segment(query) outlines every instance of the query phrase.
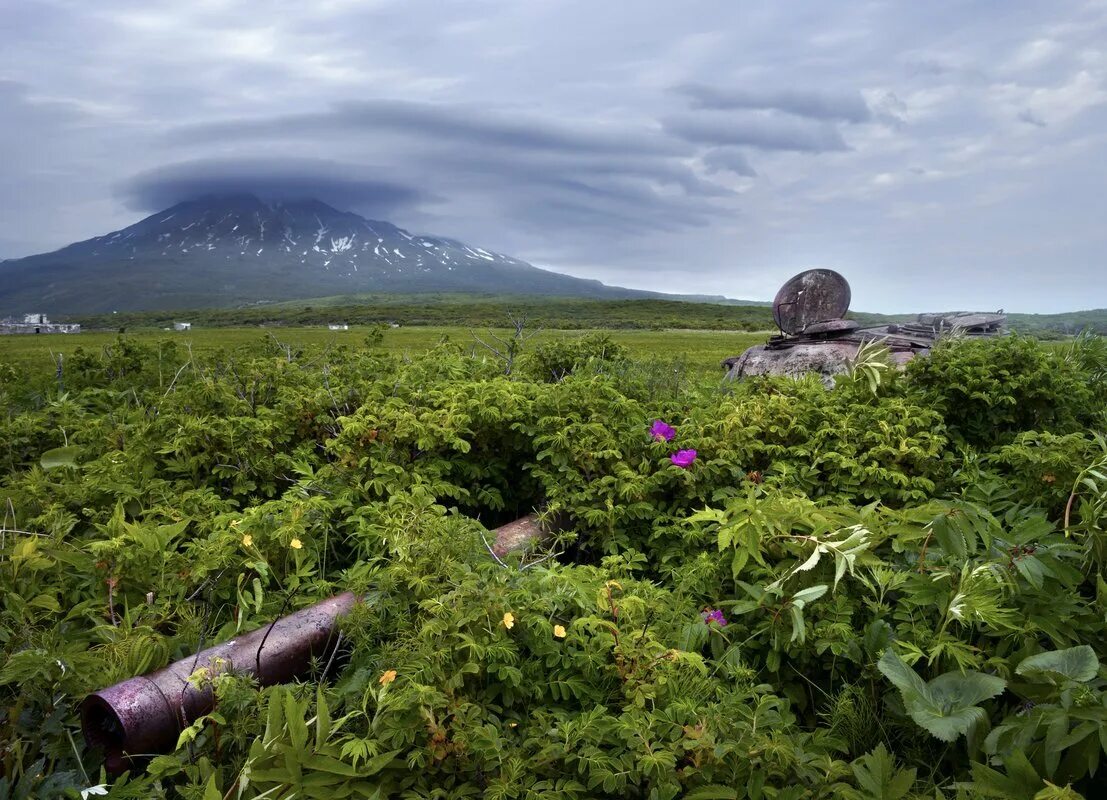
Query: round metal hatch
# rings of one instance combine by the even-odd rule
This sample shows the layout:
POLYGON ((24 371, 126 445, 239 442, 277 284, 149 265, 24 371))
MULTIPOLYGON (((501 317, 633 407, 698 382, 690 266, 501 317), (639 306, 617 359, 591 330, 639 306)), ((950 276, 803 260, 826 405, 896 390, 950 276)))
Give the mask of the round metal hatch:
POLYGON ((813 269, 801 273, 788 280, 777 293, 773 305, 774 319, 781 330, 788 334, 797 335, 803 333, 809 325, 841 319, 848 310, 851 297, 851 292, 848 283, 843 276, 833 270, 823 269, 813 269))

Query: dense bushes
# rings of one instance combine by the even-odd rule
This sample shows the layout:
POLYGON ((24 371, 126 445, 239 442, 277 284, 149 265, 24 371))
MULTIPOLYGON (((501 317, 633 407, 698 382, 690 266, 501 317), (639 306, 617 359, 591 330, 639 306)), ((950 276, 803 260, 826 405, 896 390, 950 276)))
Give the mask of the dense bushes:
POLYGON ((766 379, 724 386, 673 361, 636 362, 596 336, 524 353, 514 373, 446 344, 409 361, 368 349, 297 353, 271 340, 200 361, 178 348, 122 339, 101 353, 81 353, 47 384, 28 386, 0 364, 0 519, 0 797, 73 797, 102 782, 114 797, 884 798, 1101 797, 1107 716, 1102 628, 1107 610, 1107 444, 1103 443, 1104 351, 1092 338, 1054 355, 1023 339, 951 344, 901 375, 843 377, 831 392, 816 381, 766 379), (337 679, 260 690, 242 676, 214 677, 217 711, 185 731, 178 750, 121 779, 109 780, 76 734, 75 702, 91 689, 146 671, 344 588, 366 597, 343 626, 353 651, 337 679), (541 506, 564 524, 546 559, 493 561, 482 540, 483 530, 541 506))
POLYGON ((1088 381, 1089 369, 1076 358, 1059 358, 1032 339, 1011 336, 997 341, 983 339, 947 342, 936 347, 928 358, 915 360, 908 366, 912 381, 944 416, 951 431, 957 438, 975 446, 989 446, 1006 441, 1019 432, 1039 429, 1062 433, 1085 428, 1102 413, 1103 389, 1088 381))

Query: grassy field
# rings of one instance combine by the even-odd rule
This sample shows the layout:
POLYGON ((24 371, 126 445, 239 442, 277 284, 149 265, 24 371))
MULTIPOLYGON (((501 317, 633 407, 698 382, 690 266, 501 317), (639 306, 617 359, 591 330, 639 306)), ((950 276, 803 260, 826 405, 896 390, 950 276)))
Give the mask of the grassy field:
MULTIPOLYGON (((310 351, 321 351, 328 347, 345 346, 362 347, 371 328, 353 326, 347 331, 333 331, 316 326, 312 327, 283 327, 269 331, 255 327, 198 329, 187 332, 168 332, 160 330, 139 330, 125 335, 146 344, 168 339, 199 354, 252 345, 269 336, 275 337, 279 342, 310 351)), ((633 357, 683 358, 693 368, 720 371, 721 360, 768 339, 769 332, 740 332, 675 330, 669 331, 628 330, 624 331, 604 331, 615 341, 628 347, 633 357)), ((70 355, 78 348, 96 350, 115 341, 117 333, 98 333, 0 336, 0 363, 7 363, 28 376, 53 371, 55 354, 70 355)), ((494 344, 484 329, 427 326, 385 330, 382 346, 391 353, 422 353, 444 339, 482 351, 473 335, 494 344)), ((550 338, 582 336, 588 331, 540 331, 526 343, 532 346, 550 338)), ((500 337, 507 337, 507 330, 495 330, 500 337)))

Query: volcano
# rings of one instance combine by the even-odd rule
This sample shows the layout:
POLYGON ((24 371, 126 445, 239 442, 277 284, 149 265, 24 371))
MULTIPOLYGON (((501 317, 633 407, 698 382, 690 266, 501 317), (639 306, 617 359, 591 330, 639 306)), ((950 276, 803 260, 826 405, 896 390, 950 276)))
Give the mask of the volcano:
POLYGON ((245 194, 204 197, 181 202, 123 229, 64 247, 53 252, 0 262, 0 313, 19 313, 28 309, 54 314, 85 314, 124 311, 219 307, 355 293, 469 292, 611 298, 665 296, 655 293, 618 288, 541 269, 515 258, 448 238, 414 234, 385 221, 370 220, 313 199, 269 201, 245 194))

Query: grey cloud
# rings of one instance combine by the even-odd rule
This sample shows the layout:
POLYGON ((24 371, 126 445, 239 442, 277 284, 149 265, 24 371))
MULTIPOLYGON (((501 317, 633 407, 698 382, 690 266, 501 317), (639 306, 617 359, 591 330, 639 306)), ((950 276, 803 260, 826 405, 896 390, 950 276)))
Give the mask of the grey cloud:
POLYGON ((859 93, 839 93, 785 89, 769 90, 740 87, 720 87, 691 83, 676 87, 676 91, 690 99, 693 108, 713 110, 773 110, 811 119, 857 123, 867 122, 873 117, 870 109, 859 93))
POLYGON ((776 115, 749 114, 732 115, 715 112, 671 116, 663 122, 667 131, 690 142, 706 145, 742 145, 763 150, 817 153, 850 150, 837 128, 830 125, 776 115))
POLYGON ((432 0, 331 1, 273 0, 268 14, 247 0, 168 4, 121 0, 7 3, 0 47, 0 93, 0 256, 50 249, 135 222, 133 207, 204 189, 300 190, 410 228, 470 241, 554 268, 642 287, 766 297, 794 271, 818 264, 840 268, 854 286, 857 309, 892 310, 970 306, 1038 309, 1107 304, 1101 273, 1107 235, 1101 223, 1107 107, 1067 101, 1062 88, 1103 85, 1107 66, 1100 58, 1107 17, 1103 4, 1045 4, 1017 0, 1001 19, 984 3, 909 6, 853 0, 832 4, 771 0, 690 5, 648 0, 633 5, 499 0, 446 4, 432 0), (1003 73, 1024 45, 1046 35, 1059 44, 1048 65, 1003 73), (119 177, 137 173, 142 177, 112 196, 119 177), (279 180, 259 185, 264 175, 236 163, 272 170, 279 180))
POLYGON ((205 159, 174 164, 141 173, 118 186, 116 194, 130 208, 144 212, 157 211, 179 202, 210 195, 252 194, 268 199, 292 199, 315 198, 340 208, 355 208, 369 214, 384 216, 429 202, 433 199, 420 188, 374 177, 373 170, 324 160, 273 158, 269 159, 205 159))
POLYGON ((1030 109, 1025 109, 1017 115, 1017 119, 1022 122, 1041 128, 1047 127, 1047 122, 1030 109))
POLYGON ((711 149, 705 153, 702 159, 705 168, 711 173, 723 171, 728 171, 744 177, 756 177, 756 173, 743 152, 739 149, 723 147, 711 149))
POLYGON ((368 100, 338 103, 325 112, 285 115, 256 119, 236 119, 198 125, 182 126, 170 132, 170 140, 183 143, 248 139, 330 136, 354 133, 389 133, 475 146, 540 151, 604 154, 672 155, 679 151, 672 142, 639 127, 613 131, 600 124, 577 127, 519 112, 511 113, 486 106, 426 103, 394 100, 368 100))
POLYGON ((496 215, 501 225, 512 224, 534 230, 545 226, 548 234, 586 227, 595 231, 610 221, 610 238, 626 231, 669 230, 705 225, 713 218, 733 212, 726 202, 736 197, 731 190, 697 174, 691 165, 696 147, 653 126, 572 122, 499 109, 404 101, 373 100, 337 104, 328 111, 262 118, 228 119, 206 125, 181 127, 168 133, 176 145, 194 147, 211 141, 243 149, 264 148, 278 152, 293 151, 308 142, 325 147, 353 163, 365 152, 386 153, 387 177, 407 187, 428 186, 447 199, 447 204, 496 215))

